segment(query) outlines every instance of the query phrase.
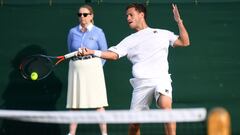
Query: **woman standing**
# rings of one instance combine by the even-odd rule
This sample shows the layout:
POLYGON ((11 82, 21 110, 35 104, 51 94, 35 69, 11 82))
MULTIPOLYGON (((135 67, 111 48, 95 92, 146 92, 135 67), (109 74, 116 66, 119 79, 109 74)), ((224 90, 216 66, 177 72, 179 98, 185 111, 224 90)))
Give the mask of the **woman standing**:
MULTIPOLYGON (((106 61, 92 55, 82 56, 84 57, 79 56, 74 58, 70 60, 69 64, 68 83, 67 103, 66 108, 73 110, 77 110, 87 108, 95 108, 99 111, 105 111, 104 107, 108 106, 107 96, 104 75, 103 66, 106 61)), ((108 49, 106 40, 105 35, 101 28, 98 27, 93 24, 93 20, 94 14, 92 7, 88 5, 84 5, 79 8, 78 14, 80 24, 70 29, 68 36, 68 48, 69 52, 77 51, 80 48, 84 47, 103 51, 108 49)), ((75 135, 77 128, 77 123, 71 123, 69 127, 69 135, 75 135)), ((106 123, 99 124, 102 135, 107 135, 107 127, 106 123)))

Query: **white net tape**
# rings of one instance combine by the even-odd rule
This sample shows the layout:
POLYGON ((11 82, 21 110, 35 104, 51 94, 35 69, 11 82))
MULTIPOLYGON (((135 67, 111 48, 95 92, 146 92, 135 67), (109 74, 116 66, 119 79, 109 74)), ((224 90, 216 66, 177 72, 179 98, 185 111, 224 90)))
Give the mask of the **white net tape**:
POLYGON ((156 109, 145 111, 141 111, 135 112, 137 111, 123 110, 108 110, 104 112, 90 111, 85 111, 87 110, 81 111, 39 111, 7 110, 0 110, 0 118, 5 119, 33 122, 48 123, 60 123, 65 124, 73 122, 89 124, 98 123, 154 123, 177 122, 197 122, 204 121, 206 118, 207 112, 205 108, 193 108, 189 109, 180 109, 164 110, 156 109))

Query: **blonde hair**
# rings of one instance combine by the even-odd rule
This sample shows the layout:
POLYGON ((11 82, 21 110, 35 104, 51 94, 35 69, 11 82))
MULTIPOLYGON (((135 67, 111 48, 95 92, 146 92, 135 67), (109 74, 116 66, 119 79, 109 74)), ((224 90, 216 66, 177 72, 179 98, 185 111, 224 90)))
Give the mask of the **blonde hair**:
MULTIPOLYGON (((94 14, 93 8, 89 5, 86 4, 82 6, 78 9, 84 8, 88 9, 91 15, 95 15, 94 14)), ((94 20, 92 18, 91 23, 94 24, 94 20)))

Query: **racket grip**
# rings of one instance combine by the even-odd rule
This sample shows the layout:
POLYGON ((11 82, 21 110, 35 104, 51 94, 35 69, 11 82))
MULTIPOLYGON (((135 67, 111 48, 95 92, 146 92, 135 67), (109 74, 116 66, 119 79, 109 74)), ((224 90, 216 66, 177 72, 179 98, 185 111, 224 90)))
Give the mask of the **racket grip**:
POLYGON ((73 57, 77 55, 78 51, 74 51, 74 52, 69 53, 65 55, 64 56, 65 60, 66 59, 73 57))

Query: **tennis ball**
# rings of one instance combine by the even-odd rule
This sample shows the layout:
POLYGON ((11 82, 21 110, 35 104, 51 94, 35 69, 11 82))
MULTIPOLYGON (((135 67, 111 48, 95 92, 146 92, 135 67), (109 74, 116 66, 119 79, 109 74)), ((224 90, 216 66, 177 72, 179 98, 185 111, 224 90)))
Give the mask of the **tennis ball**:
POLYGON ((37 80, 38 78, 38 73, 36 72, 32 72, 31 75, 31 79, 33 80, 37 80))

